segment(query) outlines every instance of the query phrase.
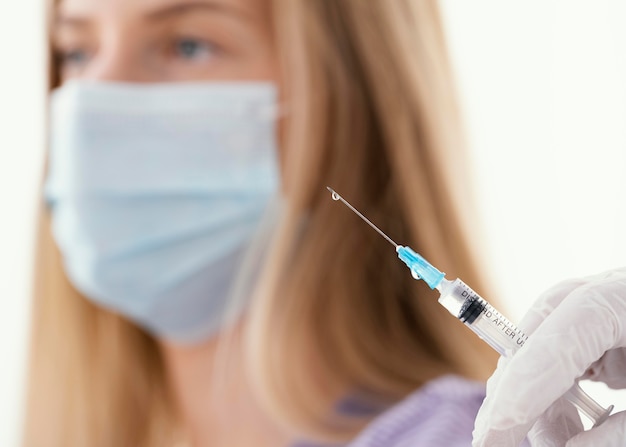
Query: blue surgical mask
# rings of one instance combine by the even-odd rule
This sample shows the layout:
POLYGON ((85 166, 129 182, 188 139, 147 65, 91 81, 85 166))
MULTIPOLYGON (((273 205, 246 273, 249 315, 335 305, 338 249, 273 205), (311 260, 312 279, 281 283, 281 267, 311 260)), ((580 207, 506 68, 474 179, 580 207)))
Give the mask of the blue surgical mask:
POLYGON ((49 170, 45 191, 51 209, 53 234, 62 254, 66 272, 73 285, 88 298, 129 318, 156 335, 173 341, 192 342, 209 337, 220 329, 231 288, 244 254, 272 200, 278 195, 279 179, 275 136, 276 92, 274 86, 267 83, 113 84, 69 82, 54 92, 51 99, 51 132, 49 170))

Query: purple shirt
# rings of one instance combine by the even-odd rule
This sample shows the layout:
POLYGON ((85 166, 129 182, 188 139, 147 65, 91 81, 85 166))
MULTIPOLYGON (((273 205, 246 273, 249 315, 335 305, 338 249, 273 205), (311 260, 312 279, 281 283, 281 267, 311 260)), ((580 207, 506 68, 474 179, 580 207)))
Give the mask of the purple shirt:
POLYGON ((475 418, 485 396, 485 387, 483 383, 474 382, 455 376, 444 376, 428 383, 376 418, 356 439, 349 443, 347 447, 427 447, 439 446, 454 447, 470 447, 475 418))
POLYGON ((377 417, 352 441, 346 447, 471 447, 474 420, 485 396, 485 383, 471 381, 457 376, 447 375, 429 382, 377 417))

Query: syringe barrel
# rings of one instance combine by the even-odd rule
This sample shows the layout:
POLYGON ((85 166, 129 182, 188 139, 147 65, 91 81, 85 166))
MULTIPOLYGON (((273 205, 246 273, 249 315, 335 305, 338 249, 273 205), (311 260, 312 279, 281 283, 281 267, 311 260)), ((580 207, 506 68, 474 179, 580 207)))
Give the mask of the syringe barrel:
POLYGON ((509 357, 524 344, 528 337, 518 328, 514 325, 461 280, 457 279, 453 281, 447 281, 439 288, 441 293, 439 301, 446 309, 465 324, 482 339, 503 356, 509 357))
MULTIPOLYGON (((443 280, 437 288, 441 294, 439 301, 450 313, 460 320, 482 339, 503 356, 508 357, 512 356, 518 349, 522 347, 528 338, 525 333, 514 325, 468 286, 457 278, 453 281, 443 280)), ((575 383, 564 396, 572 403, 597 426, 603 423, 611 413, 613 405, 605 409, 589 396, 575 383)))

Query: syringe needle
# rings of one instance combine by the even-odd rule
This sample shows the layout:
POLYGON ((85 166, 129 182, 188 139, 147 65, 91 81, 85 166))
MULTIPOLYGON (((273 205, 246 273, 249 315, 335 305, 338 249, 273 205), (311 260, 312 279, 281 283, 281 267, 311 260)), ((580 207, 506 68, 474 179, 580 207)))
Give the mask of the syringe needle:
POLYGON ((383 232, 368 219, 356 209, 348 202, 335 191, 331 188, 327 186, 327 189, 331 192, 331 196, 333 200, 338 201, 338 200, 344 203, 348 207, 362 219, 382 236, 396 248, 399 246, 388 236, 383 232))

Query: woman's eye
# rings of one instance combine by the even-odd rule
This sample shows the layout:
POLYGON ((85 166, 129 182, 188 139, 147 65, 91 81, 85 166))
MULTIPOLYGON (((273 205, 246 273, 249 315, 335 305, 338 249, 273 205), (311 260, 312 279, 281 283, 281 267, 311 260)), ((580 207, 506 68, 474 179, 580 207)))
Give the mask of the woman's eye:
POLYGON ((89 60, 89 55, 87 51, 76 49, 77 50, 60 51, 56 54, 60 63, 64 66, 77 66, 85 64, 89 60))
POLYGON ((209 42, 202 40, 191 38, 180 38, 175 41, 173 47, 174 55, 180 58, 193 61, 204 61, 211 58, 214 54, 216 50, 215 46, 209 42))

